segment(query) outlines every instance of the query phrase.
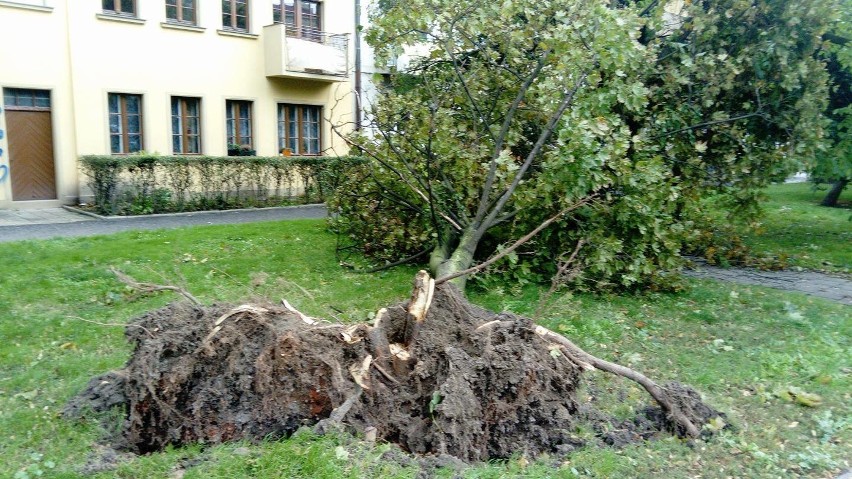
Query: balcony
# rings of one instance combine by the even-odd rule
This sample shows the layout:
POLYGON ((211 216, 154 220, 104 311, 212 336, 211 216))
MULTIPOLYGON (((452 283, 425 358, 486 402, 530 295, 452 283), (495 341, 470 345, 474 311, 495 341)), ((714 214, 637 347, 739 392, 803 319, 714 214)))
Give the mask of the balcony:
POLYGON ((332 34, 312 29, 299 29, 280 23, 264 26, 263 34, 265 53, 266 76, 278 78, 300 78, 331 82, 345 81, 348 74, 348 34, 332 34))

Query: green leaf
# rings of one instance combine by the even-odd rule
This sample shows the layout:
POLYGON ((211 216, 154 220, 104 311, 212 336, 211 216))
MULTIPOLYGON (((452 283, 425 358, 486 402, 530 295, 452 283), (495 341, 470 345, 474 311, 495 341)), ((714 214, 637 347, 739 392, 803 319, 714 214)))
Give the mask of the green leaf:
POLYGON ((442 398, 439 391, 434 391, 432 395, 431 400, 429 404, 429 410, 430 414, 434 414, 435 411, 437 407, 441 402, 442 398))

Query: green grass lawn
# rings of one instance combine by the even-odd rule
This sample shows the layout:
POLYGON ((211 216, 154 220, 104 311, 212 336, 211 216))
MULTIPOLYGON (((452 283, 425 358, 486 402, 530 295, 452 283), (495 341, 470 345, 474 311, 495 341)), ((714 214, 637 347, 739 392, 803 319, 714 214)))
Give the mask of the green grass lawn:
POLYGON ((766 214, 758 231, 746 234, 742 237, 757 255, 771 255, 777 257, 783 254, 788 255, 790 266, 852 274, 852 188, 847 188, 840 199, 840 207, 830 208, 819 206, 826 193, 825 188, 817 190, 809 183, 774 185, 767 189, 768 198, 764 205, 766 214))
MULTIPOLYGON (((0 281, 0 477, 84 477, 81 469, 104 431, 95 417, 69 422, 58 416, 65 402, 94 375, 121 366, 130 354, 121 326, 130 318, 175 299, 169 292, 137 298, 107 271, 113 265, 142 281, 182 284, 204 302, 286 298, 308 315, 352 321, 365 320, 370 312, 408 296, 413 268, 399 268, 376 275, 361 275, 341 269, 334 254, 335 240, 318 220, 202 227, 162 232, 134 232, 104 237, 4 243, 4 264, 0 281)), ((852 347, 852 308, 808 297, 754 287, 695 281, 687 293, 626 296, 561 295, 555 298, 541 322, 567 335, 594 354, 636 367, 663 382, 677 379, 697 387, 714 406, 726 413, 735 429, 692 445, 671 437, 622 449, 585 448, 568 458, 515 459, 468 468, 460 474, 469 478, 547 477, 830 477, 852 461, 852 347), (783 398, 790 386, 822 396, 821 405, 805 407, 783 398)), ((381 458, 391 445, 370 446, 347 436, 314 437, 307 433, 287 440, 202 447, 198 445, 123 460, 116 468, 93 477, 164 478, 315 477, 415 477, 418 471, 381 458)), ((647 402, 646 394, 631 384, 596 373, 597 390, 583 393, 600 402, 621 396, 604 408, 624 417, 647 402)), ((535 310, 539 289, 509 287, 471 293, 472 300, 487 307, 525 313, 535 310)), ((454 477, 452 470, 439 470, 440 477, 454 477)))

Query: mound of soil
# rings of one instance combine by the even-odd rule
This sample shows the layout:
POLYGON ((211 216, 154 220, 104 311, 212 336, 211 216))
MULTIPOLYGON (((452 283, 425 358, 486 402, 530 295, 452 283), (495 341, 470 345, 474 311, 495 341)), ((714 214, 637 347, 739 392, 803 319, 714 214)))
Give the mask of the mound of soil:
MULTIPOLYGON (((398 444, 405 450, 416 454, 449 454, 468 462, 508 457, 520 451, 532 456, 542 453, 572 450, 580 443, 572 434, 578 419, 590 417, 578 407, 577 394, 584 365, 536 333, 531 320, 505 313, 495 314, 468 303, 452 285, 440 285, 429 296, 424 317, 418 317, 410 301, 380 311, 374 324, 346 325, 315 321, 288 307, 268 305, 214 305, 206 308, 179 302, 141 316, 128 325, 126 335, 135 347, 125 368, 93 379, 88 388, 69 403, 65 412, 72 417, 85 408, 100 409, 123 403, 127 414, 123 435, 124 447, 139 454, 160 450, 166 446, 197 442, 212 443, 248 438, 285 437, 304 426, 343 424, 362 432, 375 428, 376 438, 398 444)), ((719 413, 703 404, 697 394, 687 388, 677 396, 698 426, 719 413)), ((660 410, 637 422, 644 430, 677 430, 660 410)), ((633 437, 647 437, 640 431, 633 431, 633 437)))

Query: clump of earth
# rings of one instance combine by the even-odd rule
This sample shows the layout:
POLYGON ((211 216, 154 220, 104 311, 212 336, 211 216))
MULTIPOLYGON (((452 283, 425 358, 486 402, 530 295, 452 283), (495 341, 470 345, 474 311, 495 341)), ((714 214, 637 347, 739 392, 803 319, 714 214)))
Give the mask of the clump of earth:
MULTIPOLYGON (((112 446, 143 455, 173 445, 285 437, 306 426, 321 432, 333 426, 397 445, 408 453, 437 457, 452 456, 466 462, 506 458, 516 454, 567 453, 584 444, 575 434, 579 423, 592 424, 601 443, 620 445, 660 434, 689 435, 667 407, 650 406, 630 420, 617 420, 577 401, 588 364, 541 333, 530 319, 507 313, 493 313, 470 303, 450 284, 426 287, 421 277, 410 301, 382 309, 372 324, 335 324, 308 317, 289 306, 265 304, 201 306, 181 301, 143 315, 128 323, 125 335, 134 348, 126 367, 93 378, 85 390, 66 405, 67 417, 118 407, 125 413, 123 428, 112 446)), ((671 404, 697 428, 722 414, 702 402, 699 394, 687 386, 672 382, 662 387, 671 404)))

